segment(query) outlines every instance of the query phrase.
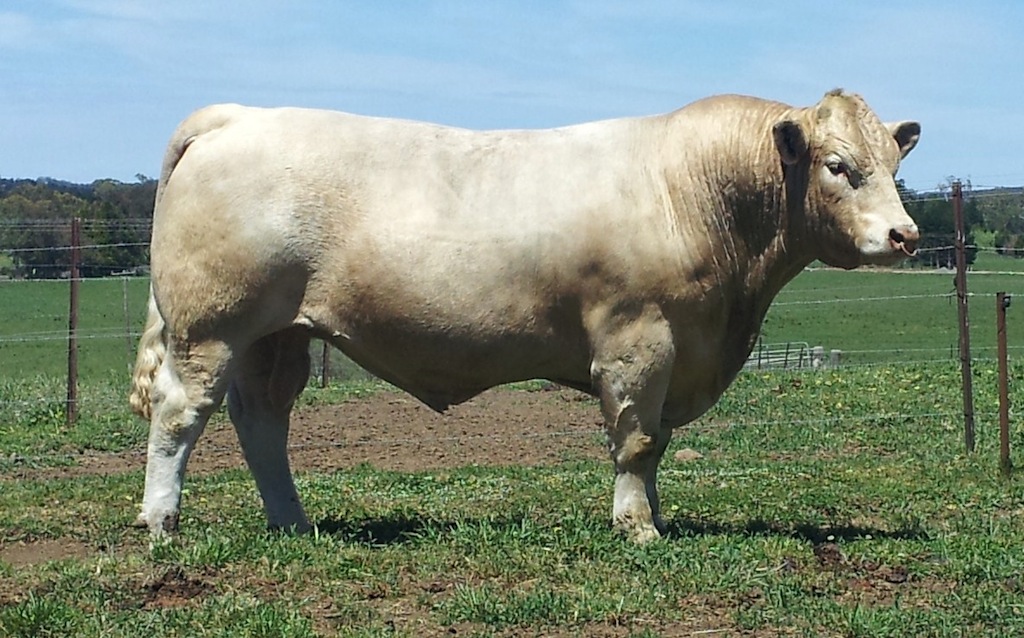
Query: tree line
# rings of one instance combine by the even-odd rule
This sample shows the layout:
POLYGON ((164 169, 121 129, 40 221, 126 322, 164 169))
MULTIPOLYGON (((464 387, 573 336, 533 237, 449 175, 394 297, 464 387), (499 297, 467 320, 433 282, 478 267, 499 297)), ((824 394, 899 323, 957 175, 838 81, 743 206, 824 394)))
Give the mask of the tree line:
MULTIPOLYGON (((973 263, 979 246, 993 248, 1001 254, 1016 257, 1024 257, 1024 187, 1005 187, 975 191, 969 181, 963 181, 963 200, 962 209, 964 220, 967 264, 973 263)), ((908 212, 918 225, 922 236, 919 254, 907 263, 912 266, 955 268, 955 232, 952 197, 952 186, 957 179, 950 177, 934 191, 919 193, 907 188, 901 180, 897 180, 897 186, 908 212)))
POLYGON ((90 184, 79 184, 49 179, 0 179, 0 256, 0 276, 23 278, 53 278, 66 277, 70 269, 71 218, 81 218, 81 245, 91 247, 81 250, 80 271, 83 277, 109 276, 116 273, 137 271, 148 263, 148 249, 156 181, 140 174, 134 184, 108 179, 98 180, 90 184))
MULTIPOLYGON (((146 269, 156 181, 140 174, 133 184, 104 178, 85 185, 44 178, 36 179, 0 179, 0 276, 23 278, 58 278, 67 276, 70 269, 70 219, 81 218, 81 244, 90 247, 82 251, 80 271, 84 277, 106 276, 146 269)), ((1002 188, 974 192, 967 182, 963 209, 969 246, 978 243, 1016 257, 1024 257, 1024 187, 1002 188)), ((953 267, 955 260, 952 247, 955 239, 950 193, 953 177, 935 191, 915 192, 898 179, 897 186, 908 211, 918 224, 922 237, 920 254, 908 262, 911 267, 953 267)), ((967 263, 972 263, 977 250, 969 249, 967 263)))

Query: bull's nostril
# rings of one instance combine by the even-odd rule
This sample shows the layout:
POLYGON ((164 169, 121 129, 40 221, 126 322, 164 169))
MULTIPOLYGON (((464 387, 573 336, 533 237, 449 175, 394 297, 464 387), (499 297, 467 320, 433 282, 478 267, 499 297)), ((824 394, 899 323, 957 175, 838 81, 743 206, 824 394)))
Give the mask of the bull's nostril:
POLYGON ((909 256, 914 256, 917 251, 917 246, 920 236, 916 226, 907 226, 899 228, 892 228, 889 232, 889 238, 892 248, 909 256))

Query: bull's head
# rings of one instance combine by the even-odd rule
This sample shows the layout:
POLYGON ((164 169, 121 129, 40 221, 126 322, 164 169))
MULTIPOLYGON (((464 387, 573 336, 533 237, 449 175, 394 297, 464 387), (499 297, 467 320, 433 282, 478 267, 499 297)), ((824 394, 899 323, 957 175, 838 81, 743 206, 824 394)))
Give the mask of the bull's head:
POLYGON ((818 105, 802 111, 799 117, 784 119, 774 125, 773 136, 787 174, 787 191, 804 195, 804 214, 808 217, 799 224, 810 236, 805 238, 816 246, 816 257, 831 265, 850 269, 865 264, 891 264, 915 252, 919 236, 918 228, 901 203, 894 178, 900 162, 916 145, 920 132, 919 123, 910 121, 883 124, 860 97, 836 90, 827 94, 818 105))

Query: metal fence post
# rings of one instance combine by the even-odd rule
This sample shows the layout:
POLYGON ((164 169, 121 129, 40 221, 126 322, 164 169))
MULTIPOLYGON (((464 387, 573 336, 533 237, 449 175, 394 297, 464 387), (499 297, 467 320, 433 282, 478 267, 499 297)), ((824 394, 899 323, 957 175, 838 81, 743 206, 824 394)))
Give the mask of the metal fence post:
POLYGON ((80 274, 79 270, 80 252, 80 220, 77 216, 71 219, 71 250, 68 337, 68 364, 67 387, 66 416, 66 425, 70 427, 77 421, 77 379, 78 375, 77 348, 77 338, 80 274))

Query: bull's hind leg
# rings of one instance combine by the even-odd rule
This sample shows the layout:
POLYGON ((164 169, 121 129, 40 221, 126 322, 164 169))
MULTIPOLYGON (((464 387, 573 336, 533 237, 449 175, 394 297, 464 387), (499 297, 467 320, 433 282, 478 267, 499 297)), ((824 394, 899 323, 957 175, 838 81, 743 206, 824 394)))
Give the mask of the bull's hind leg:
POLYGON ((591 365, 594 385, 599 392, 609 440, 609 447, 616 471, 613 513, 613 525, 633 540, 640 543, 659 538, 664 529, 660 516, 656 479, 657 468, 671 438, 671 429, 661 427, 661 415, 671 370, 672 352, 671 340, 666 326, 634 326, 609 339, 591 365))
POLYGON ((287 454, 290 413, 295 400, 308 380, 310 365, 308 350, 309 338, 303 330, 291 329, 272 334, 256 342, 241 356, 238 369, 228 389, 228 407, 247 462, 256 482, 270 527, 306 531, 310 527, 295 487, 287 454))
POLYGON ((141 512, 137 522, 148 527, 155 537, 178 528, 182 484, 188 459, 210 416, 223 398, 231 355, 227 345, 217 340, 198 343, 172 342, 156 374, 151 394, 152 404, 144 494, 141 512))

